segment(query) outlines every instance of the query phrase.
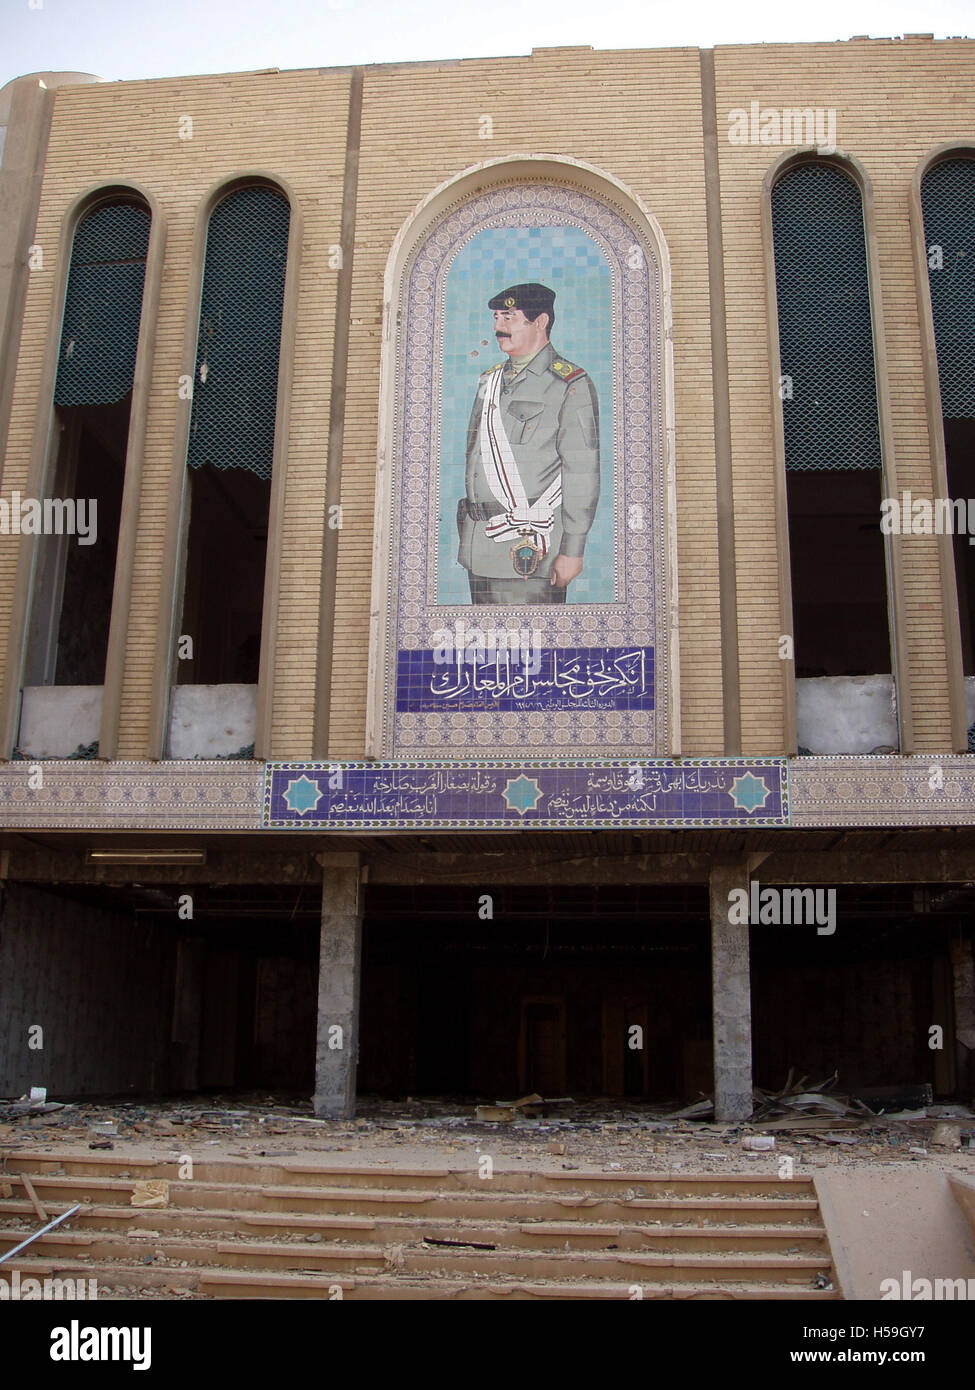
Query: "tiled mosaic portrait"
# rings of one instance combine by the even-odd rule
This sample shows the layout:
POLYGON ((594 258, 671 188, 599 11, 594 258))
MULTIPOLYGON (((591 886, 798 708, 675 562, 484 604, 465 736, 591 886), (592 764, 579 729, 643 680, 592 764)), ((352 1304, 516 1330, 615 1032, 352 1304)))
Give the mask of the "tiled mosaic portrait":
POLYGON ((665 500, 661 274, 652 240, 619 208, 574 188, 538 180, 503 186, 449 206, 412 252, 401 276, 397 316, 384 693, 379 750, 386 757, 432 757, 462 748, 467 757, 509 754, 568 758, 589 752, 643 755, 668 752, 665 500))

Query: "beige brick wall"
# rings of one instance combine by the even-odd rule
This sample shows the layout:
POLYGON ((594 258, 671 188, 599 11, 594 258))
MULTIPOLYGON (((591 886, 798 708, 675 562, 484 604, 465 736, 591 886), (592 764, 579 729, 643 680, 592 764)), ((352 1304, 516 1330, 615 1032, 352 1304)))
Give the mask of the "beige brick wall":
MULTIPOLYGON (((135 181, 157 200, 167 224, 166 251, 152 371, 141 504, 122 703, 119 757, 146 756, 169 482, 174 466, 174 438, 185 403, 178 400, 177 385, 183 349, 195 222, 202 201, 218 182, 255 171, 278 177, 291 186, 303 219, 302 263, 283 526, 273 740, 280 755, 309 751, 311 738, 336 274, 328 268, 328 247, 339 242, 349 81, 348 72, 237 75, 64 88, 57 95, 36 239, 44 249, 44 270, 31 277, 3 481, 4 491, 24 487, 52 295, 58 280, 57 249, 62 217, 80 193, 98 183, 135 181), (179 117, 193 116, 193 138, 178 139, 179 117)), ((0 553, 0 642, 6 643, 17 543, 6 539, 0 553)))
MULTIPOLYGON (((657 217, 671 254, 673 289, 682 751, 693 756, 723 751, 713 419, 699 60, 697 49, 625 52, 542 50, 531 57, 368 68, 365 73, 337 580, 330 755, 355 758, 364 748, 384 269, 394 237, 414 208, 435 186, 481 160, 528 153, 562 155, 597 166, 627 185, 657 217), (493 117, 493 139, 478 138, 480 115, 493 117)), ((180 411, 177 382, 184 342, 193 232, 201 201, 217 182, 251 171, 278 175, 293 189, 304 221, 284 515, 272 749, 277 757, 307 756, 311 750, 336 272, 327 267, 328 248, 339 240, 349 75, 348 71, 250 74, 63 88, 57 94, 36 239, 44 248, 44 269, 30 283, 3 480, 4 493, 25 486, 64 212, 80 193, 98 182, 135 180, 156 198, 167 219, 167 242, 155 350, 121 722, 120 757, 143 757, 147 744, 167 503, 180 411), (178 118, 193 116, 193 140, 178 140, 178 118)), ((975 131, 971 75, 975 44, 914 41, 721 48, 715 55, 728 328, 744 750, 754 754, 784 751, 769 381, 779 372, 768 359, 761 207, 762 179, 782 148, 732 145, 725 138, 728 110, 749 105, 835 107, 840 148, 858 156, 873 182, 899 486, 926 494, 931 487, 907 196, 916 162, 934 145, 975 131)), ((935 543, 917 537, 903 543, 909 664, 919 748, 947 748, 949 739, 944 644, 935 543)), ((17 541, 0 540, 0 645, 7 640, 17 541)))
MULTIPOLYGON (((768 360, 764 268, 760 218, 763 177, 786 148, 732 144, 724 137, 730 111, 758 100, 762 107, 835 108, 838 148, 860 160, 873 186, 898 488, 930 497, 932 484, 909 216, 909 190, 917 162, 933 147, 950 139, 971 140, 975 127, 975 43, 916 40, 721 48, 716 52, 716 82, 727 295, 736 525, 737 583, 744 751, 756 754, 782 752, 781 704, 782 668, 777 653, 779 616, 774 518, 769 502, 773 485, 770 381, 780 369, 768 360)), ((945 649, 936 542, 926 537, 903 540, 906 638, 918 751, 950 748, 945 649)), ((822 541, 827 562, 829 536, 822 541)))

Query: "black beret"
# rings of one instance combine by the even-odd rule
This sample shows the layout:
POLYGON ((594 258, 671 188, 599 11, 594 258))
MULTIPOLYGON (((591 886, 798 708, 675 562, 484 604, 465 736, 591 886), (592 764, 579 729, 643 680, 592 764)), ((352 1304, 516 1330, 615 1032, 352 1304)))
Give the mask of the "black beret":
POLYGON ((528 317, 534 317, 543 312, 552 315, 556 294, 553 290, 539 283, 523 283, 503 290, 489 300, 488 307, 493 310, 520 310, 528 317))

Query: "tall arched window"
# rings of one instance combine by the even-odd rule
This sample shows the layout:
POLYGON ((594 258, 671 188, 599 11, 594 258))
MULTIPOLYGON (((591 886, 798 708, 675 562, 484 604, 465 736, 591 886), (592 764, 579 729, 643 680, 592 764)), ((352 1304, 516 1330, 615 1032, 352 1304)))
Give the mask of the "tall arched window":
POLYGON ((890 689, 891 656, 886 559, 880 525, 883 475, 871 304, 861 192, 856 180, 834 164, 819 160, 789 166, 771 189, 771 203, 787 487, 796 673, 799 682, 800 746, 812 742, 814 751, 868 752, 896 743, 896 727, 888 699, 884 722, 855 734, 837 731, 832 747, 823 747, 826 729, 847 697, 860 698, 835 684, 803 687, 803 679, 877 676, 879 693, 890 689), (833 703, 813 718, 814 735, 802 726, 812 698, 833 703))
POLYGON ((96 203, 80 218, 73 237, 59 349, 54 401, 58 445, 47 501, 34 588, 24 681, 27 687, 47 685, 96 686, 104 682, 136 354, 139 337, 151 218, 147 205, 133 196, 116 194, 96 203))
POLYGON ((192 654, 177 661, 178 684, 256 684, 258 679, 283 306, 290 222, 289 200, 274 187, 255 185, 236 188, 218 201, 210 217, 207 234, 187 461, 189 473, 189 519, 181 636, 192 638, 192 654))
MULTIPOLYGON (((924 175, 920 186, 942 413, 948 492, 951 499, 975 499, 975 152, 969 156, 960 155, 935 163, 924 175)), ((963 667, 966 678, 975 676, 975 547, 969 545, 964 522, 954 526, 954 553, 963 667)))

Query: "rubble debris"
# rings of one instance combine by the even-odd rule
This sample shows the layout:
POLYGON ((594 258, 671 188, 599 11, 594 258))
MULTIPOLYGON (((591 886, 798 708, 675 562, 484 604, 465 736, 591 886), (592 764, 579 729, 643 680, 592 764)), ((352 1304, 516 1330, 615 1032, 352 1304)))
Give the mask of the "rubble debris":
MULTIPOLYGON (((746 1123, 720 1124, 713 1120, 713 1100, 701 1094, 689 1107, 676 1098, 651 1102, 636 1098, 519 1096, 478 1108, 474 1097, 448 1096, 406 1100, 360 1097, 356 1119, 316 1120, 308 1103, 262 1093, 133 1100, 110 1096, 71 1104, 51 1114, 25 1112, 0 1123, 0 1171, 4 1154, 50 1145, 80 1153, 90 1142, 175 1165, 194 1145, 205 1158, 280 1159, 326 1151, 333 1155, 385 1150, 374 1162, 385 1163, 402 1148, 441 1150, 447 1165, 466 1164, 470 1142, 490 1133, 498 1155, 510 1166, 538 1162, 557 1168, 606 1170, 606 1160, 622 1160, 622 1169, 721 1171, 776 1165, 779 1150, 801 1157, 813 1169, 842 1157, 844 1164, 923 1162, 970 1168, 974 1153, 968 1137, 975 1134, 975 1110, 959 1102, 904 1112, 876 1114, 838 1084, 836 1075, 806 1076, 794 1068, 787 1083, 755 1091, 754 1117, 746 1123), (960 1149, 933 1142, 932 1133, 940 1121, 958 1125, 960 1149), (746 1149, 741 1141, 744 1134, 775 1136, 775 1151, 746 1149), (95 1133, 96 1124, 117 1126, 117 1136, 95 1133), (280 1145, 266 1142, 278 1133, 287 1136, 280 1145), (925 1146, 924 1153, 908 1153, 908 1145, 925 1146)), ((22 1194, 18 1175, 0 1172, 0 1185, 9 1175, 14 1197, 22 1194)), ((121 1175, 127 1194, 144 1170, 121 1175)))
POLYGON ((854 1097, 876 1114, 894 1111, 926 1109, 933 1101, 933 1088, 928 1082, 924 1084, 866 1088, 857 1090, 854 1097))
POLYGON ((823 1115, 834 1117, 848 1115, 851 1108, 848 1101, 826 1093, 829 1087, 837 1081, 836 1073, 815 1085, 808 1085, 809 1077, 804 1075, 796 1082, 792 1082, 793 1072, 791 1068, 786 1084, 780 1091, 772 1092, 758 1088, 753 1091, 754 1109, 753 1120, 787 1116, 796 1117, 823 1115))
POLYGON ((691 1119, 713 1114, 714 1108, 713 1098, 699 1101, 671 1113, 669 1119, 691 1119))
POLYGON ((790 1106, 802 1109, 812 1107, 826 1110, 835 1115, 846 1115, 850 1107, 847 1103, 828 1095, 817 1092, 810 1092, 788 1097, 784 1103, 790 1106))
POLYGON ((10 1118, 27 1114, 46 1114, 70 1108, 63 1103, 46 1100, 47 1092, 45 1087, 32 1087, 29 1093, 0 1107, 0 1114, 5 1118, 10 1118))
POLYGON ((542 1104, 542 1097, 536 1093, 531 1093, 511 1102, 503 1101, 496 1102, 498 1108, 524 1111, 530 1114, 531 1110, 528 1108, 542 1104))
POLYGON ((154 1179, 143 1181, 135 1181, 130 1199, 130 1206, 141 1208, 169 1206, 169 1184, 167 1180, 154 1179))
POLYGON ((478 1105, 475 1112, 476 1120, 491 1123, 509 1123, 513 1121, 517 1112, 513 1108, 496 1105, 478 1105))
POLYGON ((438 1247, 469 1249, 488 1251, 495 1251, 498 1247, 494 1244, 461 1241, 429 1237, 425 1236, 423 1240, 423 1244, 438 1247))
POLYGON ((770 1120, 761 1120, 761 1129, 766 1130, 782 1130, 803 1132, 830 1130, 840 1128, 863 1129, 868 1123, 864 1117, 857 1116, 841 1117, 827 1115, 805 1115, 800 1114, 785 1116, 770 1120))
MULTIPOLYGON (((523 1119, 532 1120, 547 1115, 549 1110, 575 1106, 575 1101, 572 1097, 544 1098, 537 1093, 531 1093, 512 1101, 496 1101, 494 1105, 477 1105, 475 1111, 475 1119, 480 1122, 509 1123, 523 1119)), ((456 1123, 464 1123, 463 1119, 448 1120, 426 1121, 424 1123, 441 1123, 449 1125, 456 1123)))
POLYGON ((957 1150, 961 1148, 961 1142, 962 1128, 961 1124, 954 1124, 946 1122, 939 1122, 931 1133, 928 1143, 932 1146, 941 1147, 957 1150))

